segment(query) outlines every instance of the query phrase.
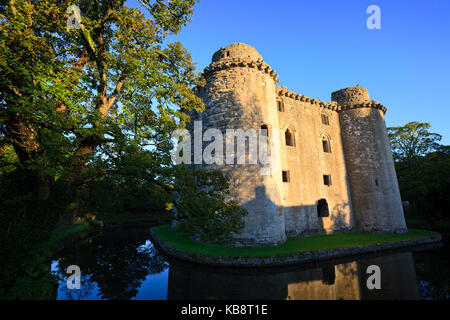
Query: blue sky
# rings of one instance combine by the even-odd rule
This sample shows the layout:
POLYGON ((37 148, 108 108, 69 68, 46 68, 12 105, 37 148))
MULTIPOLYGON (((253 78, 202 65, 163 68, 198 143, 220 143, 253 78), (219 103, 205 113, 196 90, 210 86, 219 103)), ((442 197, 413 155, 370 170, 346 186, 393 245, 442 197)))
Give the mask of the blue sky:
MULTIPOLYGON (((219 48, 235 42, 242 42, 254 46, 279 75, 280 83, 293 91, 329 102, 331 91, 358 84, 368 89, 372 99, 379 101, 387 107, 386 126, 399 126, 411 121, 428 122, 432 125, 431 131, 443 134, 442 144, 450 144, 450 128, 449 124, 450 108, 450 0, 391 0, 385 1, 345 0, 337 1, 313 0, 309 1, 293 0, 276 1, 258 0, 203 0, 195 5, 193 20, 173 40, 180 41, 190 52, 200 71, 210 63, 212 55, 219 48), (366 13, 367 6, 374 4, 381 8, 381 30, 369 30, 365 24, 370 14, 366 13)), ((132 0, 129 5, 134 6, 137 0, 132 0)))

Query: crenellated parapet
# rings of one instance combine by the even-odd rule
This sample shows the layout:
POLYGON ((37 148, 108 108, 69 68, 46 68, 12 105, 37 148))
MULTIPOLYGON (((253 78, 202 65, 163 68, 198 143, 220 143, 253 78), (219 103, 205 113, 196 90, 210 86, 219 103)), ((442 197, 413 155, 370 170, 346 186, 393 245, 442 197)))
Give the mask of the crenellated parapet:
POLYGON ((273 79, 275 83, 279 83, 279 78, 274 69, 272 68, 266 63, 260 59, 256 60, 251 59, 247 58, 224 58, 212 63, 204 69, 203 74, 205 79, 215 72, 221 71, 223 70, 227 70, 238 67, 255 69, 268 75, 273 79))
POLYGON ((386 112, 386 107, 376 101, 370 99, 368 90, 357 85, 336 91, 331 94, 331 99, 340 104, 339 121, 343 148, 345 156, 351 195, 356 231, 384 233, 405 233, 407 229, 403 213, 400 194, 396 177, 395 169, 383 114, 386 112), (375 109, 382 112, 371 112, 375 109))
POLYGON ((337 102, 340 106, 340 110, 346 110, 360 108, 374 108, 380 110, 385 114, 387 110, 386 107, 381 104, 377 101, 371 100, 367 89, 356 85, 356 86, 344 88, 334 92, 331 95, 331 100, 337 102))
POLYGON ((283 86, 284 87, 276 87, 277 93, 278 96, 282 97, 286 97, 295 100, 303 102, 306 102, 317 106, 335 111, 338 111, 339 107, 339 105, 335 102, 328 103, 320 100, 308 97, 309 96, 299 94, 292 91, 283 86))
MULTIPOLYGON (((237 246, 261 246, 282 244, 290 236, 345 232, 352 230, 367 232, 407 232, 384 117, 387 108, 377 101, 371 100, 368 90, 357 85, 332 92, 330 103, 294 92, 283 86, 277 86, 279 79, 274 69, 266 63, 256 49, 244 43, 235 43, 215 51, 209 65, 204 69, 202 85, 194 89, 205 105, 203 112, 191 111, 192 118, 201 122, 203 137, 190 144, 201 146, 203 158, 195 164, 197 168, 221 170, 230 180, 230 192, 227 196, 249 212, 243 219, 244 227, 235 237, 237 246), (252 144, 268 154, 269 160, 250 162, 253 157, 249 151, 252 144), (267 140, 254 141, 251 136, 255 129, 261 133, 266 129, 267 140), (261 148, 261 142, 271 142, 265 148, 261 148), (244 152, 240 154, 238 145, 243 146, 244 152), (226 160, 218 156, 225 151, 226 160), (228 142, 235 144, 230 150, 228 142), (237 133, 228 139, 230 132, 237 133), (227 138, 220 142, 219 137, 227 138)), ((192 133, 198 123, 190 122, 187 129, 192 133)))
POLYGON ((282 87, 276 87, 277 95, 281 97, 284 97, 303 102, 305 102, 327 109, 338 112, 343 110, 359 108, 365 108, 369 107, 381 110, 385 115, 387 108, 383 105, 377 101, 372 100, 370 101, 355 104, 347 103, 341 105, 335 101, 327 102, 317 99, 311 98, 307 96, 296 93, 284 86, 282 87))
POLYGON ((370 102, 366 102, 358 104, 346 104, 342 106, 339 106, 339 111, 347 110, 351 109, 362 108, 372 108, 377 109, 383 112, 384 115, 387 111, 387 108, 383 105, 377 101, 371 100, 370 102))

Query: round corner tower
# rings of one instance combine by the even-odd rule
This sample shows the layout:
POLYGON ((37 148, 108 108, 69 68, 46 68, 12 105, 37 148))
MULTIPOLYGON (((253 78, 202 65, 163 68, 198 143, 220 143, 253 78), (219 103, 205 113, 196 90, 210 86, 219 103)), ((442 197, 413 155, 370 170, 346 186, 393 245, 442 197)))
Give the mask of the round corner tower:
POLYGON ((351 194, 356 230, 366 232, 389 233, 402 233, 407 231, 393 159, 388 139, 384 118, 386 108, 379 103, 370 99, 367 89, 355 85, 332 93, 332 100, 337 102, 340 106, 339 119, 351 194))
MULTIPOLYGON (((249 133, 249 129, 255 130, 258 136, 261 129, 268 129, 270 133, 278 130, 278 119, 276 93, 277 76, 272 68, 264 62, 261 55, 251 46, 241 43, 234 43, 215 52, 212 58, 212 63, 203 71, 206 84, 200 91, 200 95, 205 103, 205 111, 200 115, 204 131, 210 128, 219 129, 224 138, 224 161, 223 165, 202 166, 206 168, 219 169, 230 177, 231 187, 231 196, 237 203, 248 211, 248 215, 244 219, 245 225, 241 233, 236 235, 237 245, 246 246, 279 244, 285 242, 286 238, 283 212, 280 206, 281 197, 279 191, 281 168, 280 161, 271 161, 268 173, 263 173, 264 169, 268 169, 266 164, 262 164, 258 155, 256 162, 249 163, 249 144, 252 140, 249 135, 242 141, 228 134, 233 128, 235 133, 239 130, 249 133), (240 163, 237 155, 241 143, 245 145, 245 164, 240 163), (233 144, 234 155, 230 164, 230 154, 227 148, 227 142, 233 144)), ((271 156, 279 156, 279 146, 269 146, 271 156)))

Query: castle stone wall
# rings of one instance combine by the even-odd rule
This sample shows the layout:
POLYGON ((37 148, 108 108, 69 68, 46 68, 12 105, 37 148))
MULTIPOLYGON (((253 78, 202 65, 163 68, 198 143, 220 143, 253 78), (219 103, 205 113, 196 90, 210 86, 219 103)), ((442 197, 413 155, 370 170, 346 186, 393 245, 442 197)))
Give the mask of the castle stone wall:
MULTIPOLYGON (((328 103, 289 91, 286 87, 277 87, 278 76, 253 47, 239 43, 219 49, 213 56, 212 62, 203 72, 207 84, 196 92, 205 102, 205 111, 200 114, 192 113, 191 120, 203 120, 203 129, 216 128, 225 136, 228 129, 259 130, 263 124, 269 128, 271 142, 278 142, 270 146, 271 160, 268 173, 262 174, 265 164, 249 164, 248 151, 246 157, 246 164, 232 164, 196 165, 206 169, 219 169, 231 177, 231 197, 249 212, 242 232, 236 236, 237 245, 272 245, 284 242, 287 236, 342 232, 354 230, 373 232, 405 232, 406 228, 395 171, 384 122, 385 107, 378 102, 371 100, 367 90, 358 86, 340 90, 332 93, 332 101, 328 103), (285 131, 290 130, 294 138, 293 146, 286 144, 285 131), (323 139, 328 142, 331 152, 324 152, 323 139), (282 171, 288 171, 288 181, 283 181, 282 171), (328 186, 324 180, 324 174, 332 178, 328 186), (323 201, 328 209, 323 212, 323 201), (328 121, 321 121, 324 115, 328 121)), ((223 149, 226 153, 225 140, 223 149)))
POLYGON ((307 101, 301 101, 290 97, 290 91, 284 88, 276 88, 284 106, 284 112, 279 112, 280 144, 282 151, 282 170, 289 170, 291 179, 289 183, 283 183, 283 205, 285 213, 286 230, 288 235, 303 235, 321 233, 329 233, 347 231, 352 230, 352 213, 346 168, 342 145, 338 112, 307 101), (329 217, 318 217, 317 204, 320 199, 324 199, 328 202, 329 217), (295 132, 295 146, 286 146, 284 132, 288 127, 295 132), (331 153, 324 152, 322 142, 323 137, 329 140, 331 148, 331 153), (331 179, 331 186, 324 185, 323 175, 329 175, 331 179), (329 125, 322 123, 322 115, 328 116, 329 125))
POLYGON ((360 90, 364 93, 368 91, 358 87, 353 87, 349 89, 343 89, 332 95, 333 99, 340 100, 344 107, 339 113, 342 132, 343 143, 349 177, 356 228, 360 231, 373 232, 407 232, 394 165, 386 131, 383 111, 371 107, 371 101, 367 93, 365 100, 366 106, 354 108, 352 98, 346 103, 340 99, 347 90, 353 92, 360 90))
MULTIPOLYGON (((217 59, 220 51, 214 55, 211 71, 206 76, 207 83, 201 92, 206 102, 205 110, 201 117, 205 128, 218 128, 226 137, 226 129, 240 129, 245 131, 249 129, 259 130, 262 124, 269 124, 272 130, 278 130, 278 117, 276 106, 276 98, 275 81, 273 75, 267 70, 268 66, 256 63, 247 57, 255 57, 259 55, 253 47, 239 45, 235 51, 233 46, 227 47, 233 54, 232 58, 217 59), (237 53, 243 55, 242 60, 236 57, 237 53)), ((265 166, 260 164, 249 164, 249 158, 247 153, 246 164, 237 164, 237 157, 234 165, 212 166, 202 166, 206 168, 220 169, 231 178, 231 196, 238 204, 247 209, 249 213, 245 218, 245 226, 243 230, 236 238, 239 245, 271 245, 284 242, 286 238, 284 219, 281 200, 281 175, 280 161, 273 161, 269 175, 261 175, 261 169, 265 166)), ((274 149, 270 151, 276 156, 280 155, 280 150, 274 149)))

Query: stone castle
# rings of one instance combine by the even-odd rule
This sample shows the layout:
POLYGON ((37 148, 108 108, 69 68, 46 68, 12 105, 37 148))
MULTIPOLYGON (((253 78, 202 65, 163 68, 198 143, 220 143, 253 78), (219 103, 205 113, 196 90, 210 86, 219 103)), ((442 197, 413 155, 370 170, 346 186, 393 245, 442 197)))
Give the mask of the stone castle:
POLYGON ((400 233, 407 232, 398 185, 384 120, 386 108, 378 102, 370 99, 368 91, 358 86, 341 89, 331 94, 331 102, 326 102, 293 92, 284 87, 277 86, 278 76, 253 47, 239 42, 217 50, 212 57, 212 63, 202 72, 207 84, 195 90, 205 103, 205 112, 191 114, 191 120, 201 120, 204 128, 216 128, 223 132, 228 128, 253 129, 267 129, 269 140, 274 139, 279 143, 271 144, 269 151, 271 158, 269 174, 261 175, 262 164, 230 165, 197 165, 197 167, 219 169, 231 177, 231 197, 248 211, 243 231, 236 236, 237 244, 244 246, 283 244, 288 236, 294 236, 355 231, 379 233, 400 233))

